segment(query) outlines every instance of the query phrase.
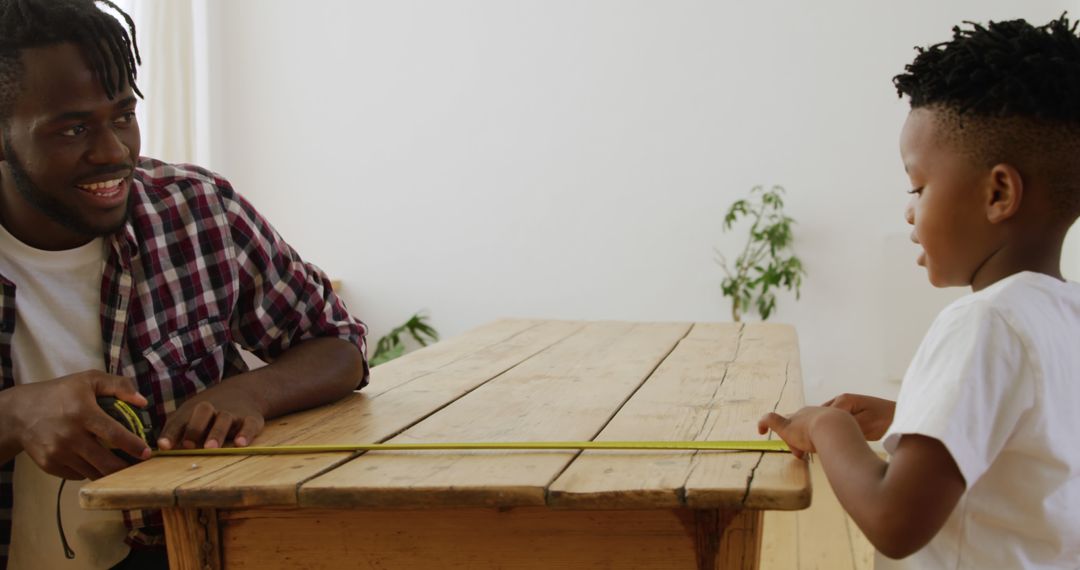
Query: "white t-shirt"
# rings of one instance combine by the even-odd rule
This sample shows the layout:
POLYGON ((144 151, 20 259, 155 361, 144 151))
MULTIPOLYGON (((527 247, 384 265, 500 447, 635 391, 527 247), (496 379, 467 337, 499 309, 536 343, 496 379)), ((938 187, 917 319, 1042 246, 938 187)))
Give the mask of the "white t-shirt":
POLYGON ((893 454, 904 434, 919 434, 940 440, 950 452, 966 482, 966 490, 942 530, 922 550, 901 561, 892 561, 879 554, 877 568, 946 569, 1080 569, 1080 444, 1075 439, 1080 436, 1080 284, 1063 282, 1043 274, 1023 271, 954 302, 938 316, 925 337, 904 378, 893 423, 884 437, 884 448, 893 454))
MULTIPOLYGON (((104 358, 100 319, 100 296, 102 272, 105 259, 104 240, 100 238, 76 249, 55 252, 35 249, 19 241, 0 225, 0 273, 16 285, 16 323, 12 344, 15 383, 21 384, 50 379, 91 369, 104 370, 104 358)), ((16 456, 13 477, 14 499, 8 569, 13 570, 59 569, 64 570, 109 568, 124 558, 130 549, 123 541, 127 533, 120 511, 85 511, 78 505, 78 492, 83 482, 71 481, 65 485, 61 505, 65 534, 76 556, 72 561, 65 558, 56 520, 57 494, 61 479, 44 473, 24 452, 16 456)))

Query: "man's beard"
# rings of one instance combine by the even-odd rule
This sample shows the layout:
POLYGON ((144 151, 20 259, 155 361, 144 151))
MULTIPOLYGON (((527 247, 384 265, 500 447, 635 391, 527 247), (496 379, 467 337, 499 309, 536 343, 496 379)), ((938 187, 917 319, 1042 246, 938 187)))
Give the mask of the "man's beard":
POLYGON ((2 138, 4 157, 9 164, 16 189, 21 196, 36 209, 50 219, 73 232, 93 238, 111 235, 123 227, 128 218, 128 206, 130 202, 130 190, 127 202, 124 207, 124 215, 119 221, 106 227, 95 227, 82 218, 78 209, 62 202, 52 196, 42 192, 30 179, 25 169, 13 149, 6 134, 2 138))

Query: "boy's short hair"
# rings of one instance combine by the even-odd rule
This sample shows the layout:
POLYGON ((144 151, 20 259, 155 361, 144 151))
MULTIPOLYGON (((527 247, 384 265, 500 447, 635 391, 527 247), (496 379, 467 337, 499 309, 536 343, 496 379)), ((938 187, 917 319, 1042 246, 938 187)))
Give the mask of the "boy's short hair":
POLYGON ((988 167, 1002 162, 1012 164, 1027 178, 1042 177, 1050 189, 1052 202, 1064 221, 1072 221, 1080 214, 1080 37, 1076 35, 1077 26, 1064 15, 1046 25, 1034 26, 1021 19, 982 25, 965 21, 969 28, 953 27, 953 40, 918 49, 918 56, 893 81, 900 96, 909 95, 912 109, 926 108, 934 111, 947 137, 977 162, 988 167))

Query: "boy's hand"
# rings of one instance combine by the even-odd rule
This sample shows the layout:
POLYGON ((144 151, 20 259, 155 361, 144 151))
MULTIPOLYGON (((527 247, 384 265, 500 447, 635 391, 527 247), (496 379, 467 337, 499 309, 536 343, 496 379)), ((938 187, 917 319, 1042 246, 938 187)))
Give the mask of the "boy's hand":
POLYGON ((867 441, 877 441, 886 433, 893 420, 895 409, 895 401, 863 395, 853 394, 842 394, 826 402, 821 406, 837 408, 847 411, 854 417, 867 441))
POLYGON ((811 434, 815 424, 822 417, 832 414, 844 413, 837 409, 828 407, 805 407, 788 417, 773 412, 765 415, 759 420, 758 427, 759 434, 764 434, 771 430, 787 443, 793 454, 801 460, 808 453, 816 452, 811 438, 811 434))
POLYGON ((179 447, 190 449, 199 447, 210 448, 224 447, 230 440, 238 447, 246 446, 262 431, 265 424, 265 415, 256 399, 249 393, 241 388, 237 377, 209 388, 189 399, 168 417, 159 437, 158 444, 160 449, 167 450, 179 447))
POLYGON ((146 406, 147 401, 137 390, 133 380, 99 371, 85 371, 56 379, 17 386, 12 389, 13 403, 11 412, 18 428, 18 439, 22 449, 46 473, 67 479, 95 479, 127 467, 127 463, 109 450, 110 445, 136 458, 147 459, 151 450, 139 437, 131 433, 99 407, 96 398, 100 396, 112 396, 138 407, 146 406))

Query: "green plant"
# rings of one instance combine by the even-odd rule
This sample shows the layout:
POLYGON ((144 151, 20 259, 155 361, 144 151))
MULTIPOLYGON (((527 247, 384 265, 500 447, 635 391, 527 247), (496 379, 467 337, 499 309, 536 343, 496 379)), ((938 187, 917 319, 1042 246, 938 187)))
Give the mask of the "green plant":
POLYGON ((427 323, 428 316, 421 313, 416 313, 402 325, 395 328, 378 340, 375 353, 370 360, 370 365, 375 366, 390 361, 403 355, 406 347, 402 337, 406 333, 422 346, 427 346, 429 342, 438 340, 438 332, 427 323))
POLYGON ((806 274, 801 261, 791 251, 793 236, 791 228, 795 221, 784 214, 782 196, 785 192, 781 186, 773 186, 768 192, 761 186, 756 186, 750 191, 751 199, 739 199, 731 205, 723 220, 723 229, 726 234, 742 216, 752 220, 746 245, 730 267, 725 257, 717 250, 717 260, 727 275, 721 284, 723 295, 732 298, 732 318, 736 322, 754 309, 766 321, 776 306, 775 288, 794 290, 798 300, 803 278, 806 274))

